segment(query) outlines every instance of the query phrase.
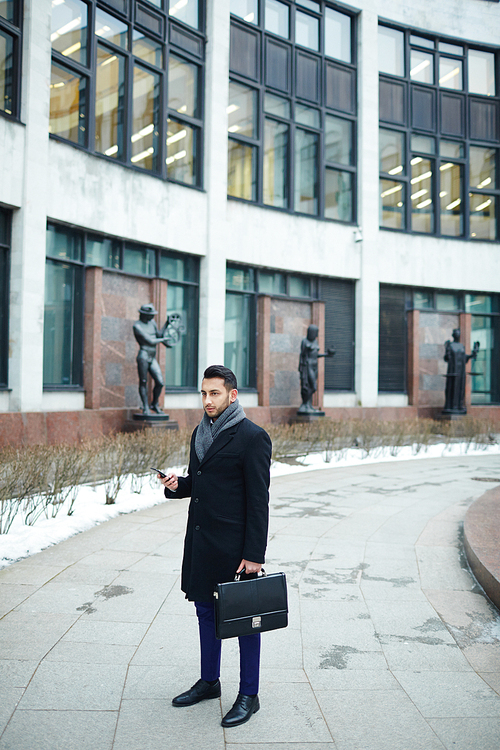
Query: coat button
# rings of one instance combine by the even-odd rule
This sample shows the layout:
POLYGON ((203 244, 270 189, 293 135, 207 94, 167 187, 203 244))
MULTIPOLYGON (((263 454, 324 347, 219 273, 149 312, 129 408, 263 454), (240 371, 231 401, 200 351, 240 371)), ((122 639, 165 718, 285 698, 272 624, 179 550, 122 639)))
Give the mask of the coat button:
POLYGON ((195 530, 198 530, 196 531, 200 530, 200 526, 198 525, 196 525, 195 528, 195 530))
POLYGON ((194 502, 197 503, 199 502, 199 498, 195 498, 194 502))
POLYGON ((197 472, 198 477, 200 475, 201 475, 202 472, 199 470, 197 472))

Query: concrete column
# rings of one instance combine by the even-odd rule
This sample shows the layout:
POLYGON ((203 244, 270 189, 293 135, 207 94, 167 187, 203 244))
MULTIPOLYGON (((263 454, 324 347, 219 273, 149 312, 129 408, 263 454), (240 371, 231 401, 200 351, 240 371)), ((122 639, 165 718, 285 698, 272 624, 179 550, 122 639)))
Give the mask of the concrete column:
MULTIPOLYGON (((156 278, 151 280, 151 300, 157 311, 158 309, 157 321, 158 329, 162 326, 166 319, 168 282, 166 280, 156 278)), ((165 379, 166 363, 166 348, 161 344, 157 349, 157 360, 165 379)), ((165 393, 163 389, 158 402, 160 407, 164 408, 164 399, 165 393)), ((152 381, 150 377, 150 397, 152 400, 152 381)))
MULTIPOLYGON (((205 368, 210 364, 224 364, 225 294, 225 249, 234 238, 228 238, 226 229, 227 185, 227 117, 229 66, 230 0, 210 0, 207 4, 207 47, 205 101, 205 144, 204 183, 208 198, 206 256, 201 262, 200 285, 199 369, 199 382, 205 368)), ((228 254, 231 258, 230 248, 228 254)))
POLYGON ((378 391, 379 284, 378 260, 379 222, 378 155, 378 15, 370 9, 366 9, 359 17, 358 54, 359 65, 358 80, 358 110, 359 114, 358 141, 359 168, 358 175, 358 221, 362 235, 360 279, 356 286, 356 351, 355 386, 359 403, 365 407, 373 407, 377 405, 378 391))
POLYGON ((258 405, 268 407, 270 404, 270 342, 271 320, 271 296, 260 296, 258 299, 257 322, 257 377, 258 405))
MULTIPOLYGON (((325 302, 312 302, 312 324, 318 326, 318 342, 320 354, 325 352, 325 302)), ((322 409, 323 405, 325 374, 325 362, 324 358, 318 358, 318 370, 317 389, 312 399, 313 406, 322 409)))
POLYGON ((86 269, 85 282, 84 334, 84 347, 83 380, 85 395, 85 408, 92 409, 100 409, 101 369, 101 331, 102 309, 102 285, 103 269, 99 267, 91 267, 86 269))
MULTIPOLYGON (((460 313, 460 329, 461 333, 460 338, 460 342, 464 344, 467 355, 471 353, 471 340, 472 318, 470 313, 460 313)), ((466 375, 465 394, 465 406, 468 410, 471 405, 472 383, 473 376, 466 375)), ((467 373, 471 371, 471 366, 472 360, 470 360, 466 367, 466 371, 467 373)))
POLYGON ((408 405, 418 406, 419 402, 419 328, 420 310, 413 310, 408 313, 407 319, 408 333, 407 380, 408 398, 408 405))
POLYGON ((51 0, 26 0, 24 4, 21 120, 25 123, 25 135, 23 161, 19 166, 23 173, 22 203, 20 210, 13 213, 11 265, 9 382, 11 388, 10 405, 12 411, 39 411, 42 407, 43 381, 43 339, 46 238, 46 189, 45 182, 48 171, 49 94, 51 49, 50 38, 51 0))

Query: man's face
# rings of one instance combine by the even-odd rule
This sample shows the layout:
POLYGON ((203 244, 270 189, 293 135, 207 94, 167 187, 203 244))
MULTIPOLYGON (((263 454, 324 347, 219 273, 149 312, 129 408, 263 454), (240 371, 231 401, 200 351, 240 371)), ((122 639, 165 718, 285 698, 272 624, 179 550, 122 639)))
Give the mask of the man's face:
POLYGON ((232 403, 237 399, 237 389, 229 390, 227 389, 222 378, 210 378, 202 380, 201 394, 203 407, 209 418, 214 420, 232 403))

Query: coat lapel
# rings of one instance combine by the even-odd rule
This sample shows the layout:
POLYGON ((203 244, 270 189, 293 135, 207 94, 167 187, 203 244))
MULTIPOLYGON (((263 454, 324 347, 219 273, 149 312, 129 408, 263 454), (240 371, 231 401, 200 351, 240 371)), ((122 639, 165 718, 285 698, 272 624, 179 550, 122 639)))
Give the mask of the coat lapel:
POLYGON ((200 466, 206 463, 209 459, 223 448, 233 438, 236 433, 241 422, 228 429, 220 433, 216 438, 206 453, 203 459, 200 463, 200 466))

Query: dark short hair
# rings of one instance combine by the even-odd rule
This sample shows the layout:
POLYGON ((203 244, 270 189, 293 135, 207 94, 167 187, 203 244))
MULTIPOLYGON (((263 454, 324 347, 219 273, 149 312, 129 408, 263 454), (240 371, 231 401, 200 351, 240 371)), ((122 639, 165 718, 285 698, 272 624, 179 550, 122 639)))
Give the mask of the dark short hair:
POLYGON ((204 379, 216 378, 220 378, 224 380, 224 384, 227 390, 237 389, 237 380, 235 374, 228 368, 222 365, 212 365, 207 367, 203 376, 204 379))

